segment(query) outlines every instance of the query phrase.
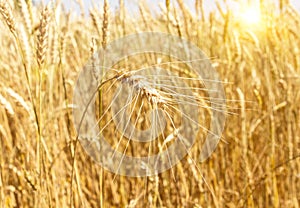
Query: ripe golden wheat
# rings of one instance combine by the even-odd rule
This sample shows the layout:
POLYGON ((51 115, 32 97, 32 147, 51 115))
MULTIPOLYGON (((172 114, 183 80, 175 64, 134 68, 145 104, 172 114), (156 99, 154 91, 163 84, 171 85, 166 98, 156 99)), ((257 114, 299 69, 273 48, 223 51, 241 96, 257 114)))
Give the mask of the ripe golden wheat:
MULTIPOLYGON (((0 207, 299 207, 300 195, 300 104, 300 36, 297 30, 300 26, 300 14, 289 3, 278 13, 271 12, 277 2, 259 1, 263 19, 258 27, 246 27, 234 18, 235 11, 226 12, 221 6, 206 16, 202 0, 196 1, 195 13, 189 10, 184 1, 178 0, 176 8, 170 1, 166 1, 154 15, 146 3, 139 3, 139 13, 132 17, 125 6, 126 2, 120 1, 120 7, 113 11, 106 0, 103 5, 91 9, 88 17, 64 10, 61 5, 52 1, 46 6, 33 4, 31 0, 11 1, 0 0, 0 7, 0 69, 0 207), (103 169, 88 156, 80 144, 72 122, 72 106, 73 91, 78 75, 92 55, 100 48, 106 48, 112 41, 127 35, 145 31, 166 32, 189 40, 206 53, 224 84, 227 100, 227 121, 222 140, 211 158, 204 163, 196 163, 207 131, 199 131, 196 142, 187 156, 172 169, 158 175, 145 178, 130 178, 115 175, 103 169)), ((107 110, 119 83, 126 82, 150 102, 144 102, 145 109, 151 109, 151 105, 163 105, 171 118, 179 118, 183 115, 177 112, 178 104, 174 103, 171 86, 165 86, 170 91, 158 90, 164 85, 171 85, 167 78, 158 84, 152 81, 156 78, 144 75, 145 80, 133 72, 150 66, 161 67, 175 71, 190 87, 188 92, 193 95, 203 87, 198 80, 194 80, 187 63, 158 54, 129 57, 116 64, 99 82, 106 82, 97 94, 97 118, 110 144, 129 155, 147 156, 161 151, 171 144, 176 134, 176 128, 180 123, 166 121, 165 135, 152 144, 141 144, 123 139, 119 141, 120 135, 111 121, 115 115, 107 110)), ((196 100, 200 115, 197 122, 209 130, 210 101, 207 97, 207 92, 203 91, 196 100)), ((143 101, 133 98, 127 104, 134 109, 130 115, 139 129, 151 124, 147 116, 137 111, 143 101)), ((189 96, 185 95, 183 104, 190 103, 189 96)))

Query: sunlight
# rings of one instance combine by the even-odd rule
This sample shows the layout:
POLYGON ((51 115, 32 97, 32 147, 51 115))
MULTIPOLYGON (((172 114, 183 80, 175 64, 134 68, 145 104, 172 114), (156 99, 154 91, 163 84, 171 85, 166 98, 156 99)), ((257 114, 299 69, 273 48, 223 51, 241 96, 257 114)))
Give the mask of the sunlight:
POLYGON ((256 25, 260 23, 261 21, 261 16, 259 8, 252 6, 250 7, 246 7, 244 10, 243 8, 239 16, 240 21, 244 24, 249 25, 256 25))

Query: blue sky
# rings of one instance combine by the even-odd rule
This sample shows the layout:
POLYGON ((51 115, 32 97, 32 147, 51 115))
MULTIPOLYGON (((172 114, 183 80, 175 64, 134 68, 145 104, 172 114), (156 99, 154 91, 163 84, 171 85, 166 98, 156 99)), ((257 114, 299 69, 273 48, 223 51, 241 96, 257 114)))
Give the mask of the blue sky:
MULTIPOLYGON (((124 0, 125 5, 128 9, 130 11, 136 11, 138 3, 141 0, 124 0)), ((75 0, 61 0, 65 5, 68 10, 70 9, 79 11, 79 8, 75 0)), ((96 5, 103 5, 103 0, 82 0, 84 3, 86 13, 90 9, 88 8, 92 8, 93 4, 93 2, 97 2, 96 5)), ((203 0, 204 4, 204 10, 209 12, 215 9, 216 9, 215 2, 214 0, 203 0)), ((149 6, 153 8, 154 10, 158 8, 158 5, 160 2, 164 4, 165 0, 142 0, 146 2, 147 2, 149 6)), ((119 0, 109 0, 109 4, 112 9, 113 10, 119 6, 119 0)), ((300 12, 300 0, 290 0, 291 4, 300 12)), ((194 8, 195 0, 184 0, 185 4, 189 6, 190 8, 194 8)), ((236 0, 227 0, 233 9, 234 7, 235 9, 236 0)), ((51 0, 35 0, 38 1, 48 2, 51 0)), ((171 0, 171 2, 176 4, 176 0, 171 0)), ((257 2, 260 0, 251 0, 251 2, 257 2)), ((248 2, 248 0, 239 0, 241 1, 248 2)), ((274 0, 274 2, 278 2, 278 0, 274 0)), ((222 2, 224 1, 220 1, 218 2, 222 2)))

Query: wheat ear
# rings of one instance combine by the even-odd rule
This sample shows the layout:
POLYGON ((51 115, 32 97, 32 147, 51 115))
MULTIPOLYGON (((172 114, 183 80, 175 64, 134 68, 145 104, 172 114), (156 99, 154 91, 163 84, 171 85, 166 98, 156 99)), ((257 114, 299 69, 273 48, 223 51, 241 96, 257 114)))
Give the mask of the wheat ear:
POLYGON ((97 31, 97 32, 100 38, 101 29, 100 31, 101 26, 100 28, 100 23, 99 16, 96 10, 92 9, 94 10, 90 10, 90 15, 92 19, 93 25, 97 31))
POLYGON ((102 47, 105 48, 106 48, 107 43, 109 34, 108 28, 109 12, 109 5, 107 0, 104 1, 103 16, 102 33, 103 36, 102 41, 102 47))
POLYGON ((2 15, 11 33, 16 37, 17 37, 15 23, 15 21, 13 17, 12 11, 10 7, 6 1, 0 1, 0 12, 2 15))
POLYGON ((49 18, 49 11, 48 7, 45 7, 41 14, 41 16, 39 28, 39 35, 37 36, 38 40, 37 53, 37 61, 40 68, 42 67, 45 61, 45 57, 47 49, 48 41, 48 36, 49 18))
POLYGON ((25 25, 28 33, 31 34, 32 32, 32 22, 30 16, 30 14, 27 3, 26 4, 25 0, 20 0, 19 3, 21 9, 21 13, 24 20, 25 25))

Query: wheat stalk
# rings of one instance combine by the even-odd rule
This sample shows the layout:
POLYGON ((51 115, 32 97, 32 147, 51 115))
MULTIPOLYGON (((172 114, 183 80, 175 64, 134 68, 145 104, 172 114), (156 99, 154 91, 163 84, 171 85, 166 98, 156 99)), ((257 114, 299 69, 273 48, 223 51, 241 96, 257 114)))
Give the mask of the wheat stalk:
POLYGON ((150 31, 154 30, 151 28, 153 28, 151 24, 150 26, 148 23, 150 21, 151 15, 150 17, 148 10, 147 12, 144 6, 144 4, 140 3, 139 6, 139 10, 143 21, 145 26, 148 30, 148 27, 150 31))
POLYGON ((23 51, 25 64, 28 69, 30 69, 31 66, 32 52, 30 45, 29 38, 28 39, 28 34, 25 30, 24 26, 21 26, 20 29, 20 39, 21 47, 23 51))

